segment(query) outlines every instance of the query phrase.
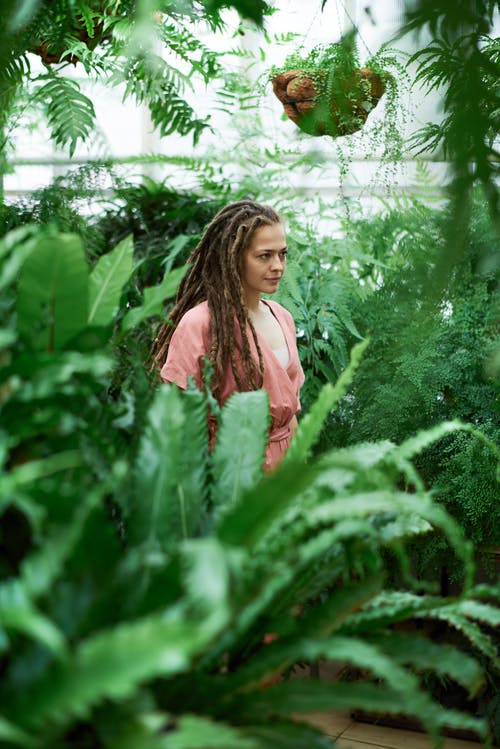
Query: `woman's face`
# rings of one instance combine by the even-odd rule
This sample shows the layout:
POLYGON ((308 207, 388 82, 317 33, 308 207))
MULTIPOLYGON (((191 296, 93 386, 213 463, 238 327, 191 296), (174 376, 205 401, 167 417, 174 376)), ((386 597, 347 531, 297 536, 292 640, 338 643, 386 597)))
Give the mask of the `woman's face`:
POLYGON ((248 303, 258 298, 262 294, 271 294, 276 291, 286 266, 287 249, 284 228, 281 223, 277 223, 260 227, 255 231, 249 246, 243 255, 242 274, 242 283, 248 303))

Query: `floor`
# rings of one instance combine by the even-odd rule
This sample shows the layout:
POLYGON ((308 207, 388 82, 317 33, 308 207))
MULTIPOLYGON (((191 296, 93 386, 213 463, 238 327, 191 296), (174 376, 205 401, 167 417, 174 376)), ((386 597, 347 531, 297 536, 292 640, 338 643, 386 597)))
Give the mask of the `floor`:
MULTIPOLYGON (((336 739, 336 746, 342 749, 432 749, 433 745, 432 741, 426 734, 417 732, 353 721, 348 714, 338 713, 311 713, 301 719, 320 729, 328 736, 336 739)), ((482 745, 476 742, 466 741, 453 738, 445 738, 442 749, 480 749, 482 745)))

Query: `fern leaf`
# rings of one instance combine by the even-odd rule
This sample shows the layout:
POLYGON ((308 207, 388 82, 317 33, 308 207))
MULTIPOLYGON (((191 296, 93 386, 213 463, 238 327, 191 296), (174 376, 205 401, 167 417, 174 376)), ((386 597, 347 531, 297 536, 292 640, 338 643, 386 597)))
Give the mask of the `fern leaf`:
POLYGON ((301 724, 294 720, 287 721, 274 719, 271 723, 260 725, 256 722, 254 725, 246 726, 244 730, 245 735, 257 741, 259 749, 302 749, 334 749, 333 740, 328 737, 321 731, 309 725, 301 724))
POLYGON ((305 418, 301 420, 297 432, 283 462, 290 463, 306 459, 310 454, 312 448, 319 435, 326 417, 340 399, 346 392, 353 378, 364 351, 369 343, 367 339, 355 345, 352 351, 349 367, 341 374, 334 387, 328 382, 323 388, 317 400, 313 405, 305 418))
POLYGON ((12 744, 17 746, 26 747, 29 749, 37 745, 37 740, 27 734, 2 716, 0 714, 0 742, 4 742, 8 745, 12 744))
POLYGON ((48 540, 41 549, 25 557, 22 563, 20 579, 25 591, 32 599, 46 594, 64 569, 64 565, 81 536, 84 527, 92 510, 102 501, 103 490, 92 493, 86 497, 77 509, 73 521, 53 538, 48 540))
POLYGON ((220 426, 218 430, 215 449, 212 454, 211 465, 213 480, 211 493, 213 505, 224 508, 232 506, 241 495, 255 486, 262 473, 267 436, 267 426, 269 422, 269 410, 268 397, 266 391, 252 391, 254 392, 236 393, 230 397, 222 410, 220 426))
POLYGON ((203 500, 208 449, 206 407, 203 395, 197 391, 181 394, 176 386, 162 385, 158 390, 149 411, 146 428, 141 440, 134 470, 134 487, 128 510, 130 539, 132 543, 158 550, 169 550, 179 539, 191 537, 197 529, 204 509, 203 500))
POLYGON ((221 629, 227 622, 229 618, 228 597, 230 577, 227 554, 220 543, 215 538, 204 538, 191 541, 183 542, 181 550, 181 563, 183 567, 183 581, 187 597, 198 618, 203 618, 206 625, 215 630, 221 629))
POLYGON ((300 622, 300 631, 305 636, 325 636, 330 634, 341 627, 344 622, 351 617, 354 612, 358 610, 380 592, 382 585, 382 580, 380 576, 374 575, 358 583, 352 582, 343 585, 341 590, 331 593, 326 600, 311 609, 300 622))
MULTIPOLYGON (((486 720, 474 719, 467 715, 446 710, 425 700, 425 709, 431 705, 429 714, 421 714, 424 705, 418 698, 414 705, 408 703, 404 696, 394 689, 388 688, 380 684, 376 685, 364 683, 338 683, 326 684, 322 682, 295 680, 277 685, 257 693, 246 694, 239 700, 230 701, 230 710, 247 720, 256 715, 262 720, 277 716, 331 710, 358 709, 395 715, 411 715, 416 717, 428 727, 430 723, 440 726, 449 725, 474 730, 480 737, 485 737, 488 731, 486 720)), ((436 739, 436 731, 432 730, 433 735, 436 739)))
POLYGON ((369 642, 376 645, 393 660, 400 664, 411 665, 420 671, 427 669, 450 677, 467 689, 470 697, 475 695, 483 682, 483 676, 482 669, 476 661, 464 652, 446 644, 439 644, 419 636, 403 634, 393 631, 380 635, 368 636, 369 642))
POLYGON ((125 284, 129 279, 132 272, 133 258, 133 237, 130 235, 123 240, 110 252, 100 257, 89 277, 89 307, 88 324, 93 325, 106 325, 112 322, 118 308, 122 289, 125 284))
POLYGON ((79 645, 74 654, 50 668, 35 684, 27 689, 12 708, 13 720, 23 728, 35 728, 50 720, 64 725, 74 717, 84 718, 93 706, 106 699, 123 700, 132 695, 140 684, 155 676, 166 676, 184 671, 189 667, 192 657, 200 651, 214 635, 214 630, 184 615, 178 607, 170 612, 132 622, 123 623, 109 631, 100 632, 79 645))
POLYGON ((94 128, 95 113, 93 104, 89 98, 82 94, 77 83, 73 80, 57 77, 52 73, 50 79, 38 89, 36 96, 47 108, 47 120, 55 143, 63 147, 69 146, 69 155, 73 156, 78 141, 85 141, 94 128))
POLYGON ((419 596, 409 592, 395 591, 384 591, 361 610, 350 617, 346 625, 346 630, 350 633, 359 633, 387 626, 389 624, 403 621, 423 612, 427 612, 439 604, 440 599, 428 596, 419 596))
POLYGON ((162 738, 161 743, 158 749, 193 749, 258 749, 261 745, 255 740, 245 736, 246 729, 231 726, 221 722, 216 722, 202 716, 190 715, 182 715, 176 718, 176 729, 162 738))
POLYGON ((467 617, 488 625, 494 628, 500 626, 500 609, 494 606, 472 600, 462 600, 453 606, 454 610, 458 613, 467 617))
POLYGON ((23 633, 42 643, 51 651, 60 656, 65 652, 66 643, 62 634, 56 626, 46 617, 36 610, 19 580, 9 580, 0 586, 0 620, 5 629, 23 633))
POLYGON ((479 652, 483 653, 498 670, 500 670, 500 665, 497 648, 492 638, 480 629, 476 623, 470 621, 465 617, 453 612, 453 606, 445 606, 441 608, 434 608, 427 612, 426 616, 444 621, 456 629, 463 633, 470 642, 479 652))
POLYGON ((268 531, 278 516, 285 512, 286 508, 291 507, 299 496, 310 486, 313 478, 317 473, 317 469, 297 462, 288 462, 287 466, 282 465, 278 470, 267 476, 251 491, 242 496, 233 508, 223 515, 220 521, 218 533, 220 539, 229 544, 251 548, 258 544, 260 540, 268 531))

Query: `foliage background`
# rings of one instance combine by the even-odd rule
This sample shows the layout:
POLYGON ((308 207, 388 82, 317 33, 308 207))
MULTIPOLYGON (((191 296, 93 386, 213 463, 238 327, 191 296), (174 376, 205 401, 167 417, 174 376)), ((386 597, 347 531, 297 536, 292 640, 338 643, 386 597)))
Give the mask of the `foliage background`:
MULTIPOLYGON (((492 3, 463 7, 471 32, 453 42, 461 53, 450 58, 447 36, 457 30, 446 3, 420 4, 407 19, 411 27, 429 26, 437 41, 431 66, 421 70, 431 85, 440 78, 448 85, 449 120, 433 134, 445 144, 454 168, 449 205, 404 200, 389 202, 373 217, 319 198, 299 214, 287 190, 277 190, 287 169, 318 168, 316 156, 263 147, 249 137, 238 159, 247 166, 238 182, 224 180, 223 163, 194 158, 184 165, 196 178, 196 192, 149 180, 132 187, 117 176, 112 163, 71 173, 23 203, 2 206, 1 276, 2 301, 1 460, 0 666, 2 677, 0 740, 5 746, 208 746, 290 746, 327 746, 325 737, 290 720, 291 713, 344 707, 411 714, 434 736, 446 725, 495 734, 497 591, 474 580, 473 548, 466 537, 485 547, 498 544, 496 463, 498 435, 498 265, 492 141, 495 44, 482 53, 479 42, 491 27, 492 3), (186 257, 207 219, 220 204, 246 194, 278 203, 288 224, 292 258, 280 299, 294 314, 307 382, 300 433, 280 473, 264 481, 259 471, 267 422, 261 393, 238 396, 222 413, 219 448, 210 456, 206 443, 205 395, 152 388, 143 364, 156 324, 166 314, 186 257), (324 656, 363 670, 355 684, 287 681, 262 692, 268 677, 324 656), (460 706, 475 718, 436 705, 436 678, 459 684, 460 706), (458 111, 457 75, 475 75, 474 97, 458 111), (337 222, 338 237, 321 236, 314 212, 337 222), (103 172, 113 179, 113 194, 96 191, 103 172), (347 370, 352 344, 370 335, 363 357, 358 347, 347 370), (266 183, 247 167, 267 160, 266 183), (473 125, 462 118, 471 108, 486 113, 473 125), (279 635, 271 646, 262 646, 268 632, 279 635), (481 181, 485 196, 470 189, 481 181)), ((154 112, 163 83, 181 85, 138 54, 137 35, 149 20, 147 3, 138 3, 136 17, 125 2, 111 21, 120 31, 95 58, 74 35, 64 39, 69 54, 85 53, 89 67, 111 66, 122 75, 132 68, 130 95, 145 97, 154 112)), ((1 64, 5 110, 29 73, 26 54, 40 3, 22 3, 23 14, 6 3, 1 64)), ((91 105, 80 99, 76 88, 48 71, 35 84, 45 91, 55 139, 69 148, 91 131, 91 105), (59 118, 69 94, 82 119, 59 118)), ((170 42, 213 57, 181 31, 193 12, 218 25, 220 4, 206 2, 165 9, 170 42)), ((196 118, 182 105, 177 87, 164 126, 197 136, 196 118)), ((96 28, 107 14, 92 7, 86 26, 96 28)), ((68 30, 85 3, 68 3, 68 30)), ((236 83, 232 98, 238 107, 247 95, 236 83)), ((419 179, 425 195, 432 185, 423 168, 419 179)))

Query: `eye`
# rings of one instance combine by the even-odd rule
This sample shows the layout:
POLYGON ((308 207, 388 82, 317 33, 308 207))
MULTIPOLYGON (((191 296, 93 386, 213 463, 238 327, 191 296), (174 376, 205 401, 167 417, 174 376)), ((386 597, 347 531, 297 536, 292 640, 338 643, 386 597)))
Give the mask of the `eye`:
POLYGON ((287 257, 288 252, 285 250, 280 253, 280 257, 283 259, 286 259, 287 257))
POLYGON ((259 256, 259 258, 264 260, 268 260, 270 256, 270 253, 266 253, 268 252, 264 253, 261 253, 259 256))

